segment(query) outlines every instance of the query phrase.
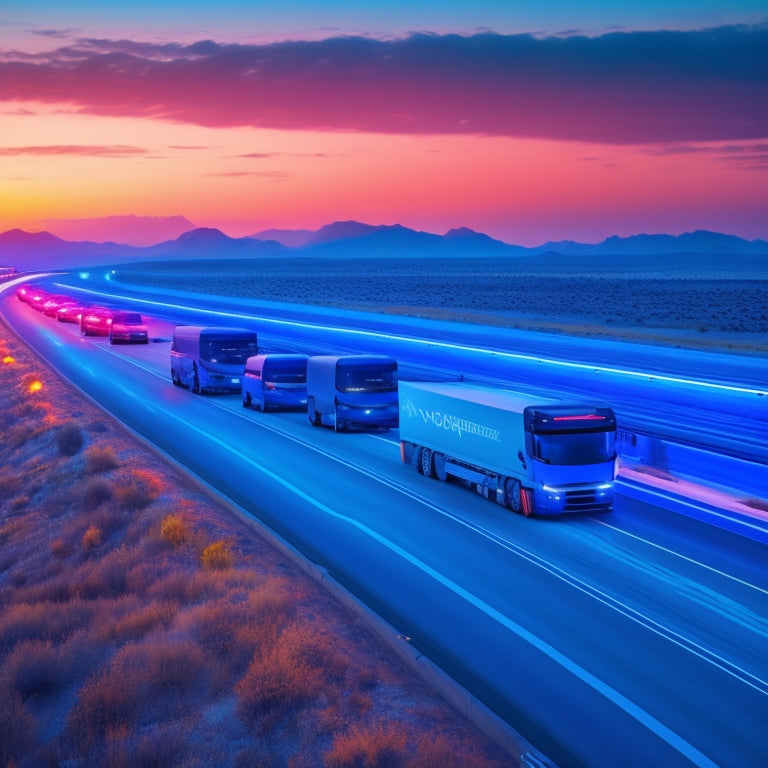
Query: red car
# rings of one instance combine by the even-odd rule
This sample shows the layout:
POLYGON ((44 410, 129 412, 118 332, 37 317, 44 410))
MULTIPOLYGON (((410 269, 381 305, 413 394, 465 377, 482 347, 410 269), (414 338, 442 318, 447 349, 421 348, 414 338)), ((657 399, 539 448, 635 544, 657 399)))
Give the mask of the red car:
POLYGON ((91 307, 82 312, 80 323, 80 330, 82 335, 108 336, 110 331, 112 320, 113 311, 107 308, 99 307, 91 307))
POLYGON ((70 323, 81 323, 81 314, 87 310, 85 306, 75 303, 61 305, 56 314, 57 319, 59 322, 70 323))
POLYGON ((132 343, 140 343, 144 344, 148 343, 148 330, 140 313, 132 312, 127 312, 117 311, 112 314, 112 321, 109 333, 109 340, 110 344, 115 344, 119 342, 132 343))
POLYGON ((73 299, 71 297, 59 295, 50 295, 43 301, 41 310, 44 315, 52 317, 56 317, 58 311, 63 305, 74 303, 73 299))

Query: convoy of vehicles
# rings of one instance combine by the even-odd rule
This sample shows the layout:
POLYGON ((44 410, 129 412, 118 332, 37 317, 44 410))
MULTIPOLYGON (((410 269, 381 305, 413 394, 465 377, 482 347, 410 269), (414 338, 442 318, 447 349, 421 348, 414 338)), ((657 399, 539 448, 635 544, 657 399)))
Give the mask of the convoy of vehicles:
POLYGON ((256 332, 247 329, 226 327, 176 326, 171 346, 171 379, 176 386, 185 386, 194 393, 215 392, 241 392, 245 365, 247 360, 258 353, 256 332))
POLYGON ((473 487, 480 494, 525 515, 608 511, 612 508, 614 491, 616 419, 611 408, 605 404, 560 402, 503 390, 451 382, 400 382, 400 422, 401 460, 414 465, 421 474, 444 481, 452 476, 473 487))
MULTIPOLYGON (((385 354, 323 355, 259 353, 257 332, 247 328, 176 325, 170 351, 171 381, 196 393, 240 393, 244 407, 264 411, 282 409, 306 409, 310 424, 330 427, 337 431, 399 428, 401 459, 424 475, 444 481, 451 477, 476 490, 479 494, 524 515, 610 511, 614 495, 616 418, 610 406, 600 403, 571 403, 456 382, 399 381, 397 360, 385 354)), ((79 322, 82 335, 109 336, 109 342, 148 343, 150 337, 142 315, 136 312, 85 306, 66 296, 51 295, 34 285, 21 285, 16 293, 19 300, 63 322, 79 322)))
POLYGON ((398 425, 398 387, 397 364, 395 358, 385 355, 356 355, 342 356, 320 355, 310 357, 307 366, 307 407, 309 422, 316 426, 325 425, 340 431, 354 427, 387 429, 398 425))
POLYGON ((251 407, 263 411, 279 409, 307 408, 307 366, 308 356, 303 354, 263 354, 250 357, 246 361, 242 385, 242 405, 247 408, 251 407))

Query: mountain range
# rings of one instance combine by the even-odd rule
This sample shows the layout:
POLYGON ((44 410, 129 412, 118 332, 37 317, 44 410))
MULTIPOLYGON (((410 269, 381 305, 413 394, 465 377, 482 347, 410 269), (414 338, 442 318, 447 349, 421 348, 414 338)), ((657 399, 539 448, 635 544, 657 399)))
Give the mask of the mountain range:
POLYGON ((768 259, 768 240, 746 240, 736 236, 701 230, 680 235, 644 234, 622 237, 614 236, 594 245, 570 241, 548 242, 535 248, 508 244, 467 228, 453 229, 442 235, 413 230, 399 225, 370 225, 354 221, 333 222, 317 230, 266 230, 247 237, 232 238, 217 229, 195 228, 178 237, 149 246, 136 246, 111 242, 80 242, 65 240, 48 232, 31 233, 16 228, 0 234, 0 266, 12 266, 21 271, 48 269, 89 267, 134 262, 212 258, 280 258, 299 257, 352 259, 367 258, 501 257, 514 258, 560 257, 635 257, 660 258, 676 255, 722 258, 727 267, 727 259, 735 255, 768 259))

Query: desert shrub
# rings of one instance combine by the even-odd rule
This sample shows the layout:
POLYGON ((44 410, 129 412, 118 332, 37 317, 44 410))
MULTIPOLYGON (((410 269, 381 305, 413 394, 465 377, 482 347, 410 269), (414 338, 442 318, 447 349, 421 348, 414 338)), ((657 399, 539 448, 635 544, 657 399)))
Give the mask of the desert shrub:
POLYGON ((90 446, 84 454, 86 471, 91 474, 103 472, 115 469, 120 465, 114 450, 111 446, 90 446))
POLYGON ((30 501, 30 497, 26 494, 22 494, 12 499, 10 503, 10 507, 12 511, 17 511, 21 510, 25 508, 29 505, 30 501))
POLYGON ((128 589, 128 574, 138 556, 136 550, 122 546, 101 557, 90 566, 78 587, 81 594, 85 597, 101 597, 114 598, 125 594, 128 589))
POLYGON ((117 484, 114 493, 115 498, 122 509, 135 511, 143 509, 153 502, 162 492, 162 483, 159 477, 146 470, 133 470, 128 476, 117 484))
POLYGON ((334 737, 331 747, 324 756, 324 767, 329 768, 399 768, 406 765, 408 755, 406 745, 406 733, 382 722, 371 726, 360 725, 351 727, 346 731, 334 737))
POLYGON ((83 535, 82 540, 83 550, 88 551, 101 545, 102 541, 102 530, 96 526, 90 525, 83 535))
POLYGON ((111 669, 105 672, 99 672, 88 680, 79 690, 75 706, 70 710, 65 727, 65 737, 72 746, 82 750, 87 750, 97 743, 103 740, 109 731, 121 727, 134 728, 136 723, 146 692, 132 680, 124 680, 122 674, 117 674, 111 669))
POLYGON ((84 443, 84 437, 81 428, 74 422, 69 422, 62 425, 56 433, 56 441, 60 454, 67 456, 74 456, 80 451, 84 443))
POLYGON ((112 486, 108 481, 103 478, 97 477, 88 480, 83 490, 83 502, 86 508, 93 509, 112 498, 113 492, 112 486))
POLYGON ((309 626, 299 623, 294 623, 283 631, 277 642, 269 647, 257 649, 245 675, 234 687, 238 698, 238 714, 247 722, 261 720, 263 725, 268 727, 283 716, 295 712, 321 695, 325 688, 326 678, 322 665, 323 660, 314 653, 314 630, 309 626))
POLYGON ((185 520, 181 515, 175 514, 170 514, 165 517, 161 523, 160 532, 160 536, 162 540, 174 547, 180 547, 189 537, 189 532, 187 524, 185 520))
POLYGON ((8 648, 25 639, 45 639, 57 644, 81 627, 86 626, 92 618, 95 610, 94 604, 90 601, 71 600, 65 604, 57 600, 22 603, 6 607, 0 614, 0 649, 8 648))
POLYGON ((745 505, 755 509, 768 512, 768 500, 763 499, 755 497, 751 497, 744 500, 745 505))
POLYGON ((35 434, 35 429, 26 422, 22 422, 13 426, 6 430, 3 436, 3 442, 9 447, 14 450, 20 448, 35 434))
POLYGON ((0 498, 10 498, 22 489, 22 478, 18 475, 3 475, 0 479, 0 498))
POLYGON ((5 660, 2 666, 2 678, 19 694, 23 700, 33 694, 43 693, 55 688, 59 679, 58 668, 58 653, 50 641, 36 640, 24 640, 17 644, 5 660))
POLYGON ((71 549, 68 545, 62 538, 56 538, 51 542, 50 547, 51 554, 59 558, 68 556, 73 553, 71 549))
POLYGON ((234 557, 226 541, 220 540, 207 546, 203 551, 201 555, 201 562, 204 569, 211 570, 221 570, 231 568, 234 562, 234 557))
POLYGON ((18 693, 0 682, 0 741, 0 765, 10 767, 20 762, 28 756, 37 742, 37 721, 30 711, 24 705, 18 693))
POLYGON ((128 640, 136 640, 140 639, 159 626, 166 627, 170 624, 178 608, 177 604, 153 602, 146 606, 137 606, 136 609, 125 615, 114 619, 103 626, 102 631, 106 639, 122 642, 128 640))

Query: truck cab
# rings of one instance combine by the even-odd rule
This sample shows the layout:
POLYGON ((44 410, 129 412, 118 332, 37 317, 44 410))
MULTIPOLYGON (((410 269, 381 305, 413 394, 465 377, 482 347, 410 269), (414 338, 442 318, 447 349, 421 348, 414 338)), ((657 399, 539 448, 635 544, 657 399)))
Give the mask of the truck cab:
POLYGON ((327 426, 339 431, 350 429, 392 428, 398 425, 398 374, 396 358, 385 355, 353 355, 343 356, 319 355, 310 357, 307 364, 307 410, 310 423, 316 426, 327 426))

